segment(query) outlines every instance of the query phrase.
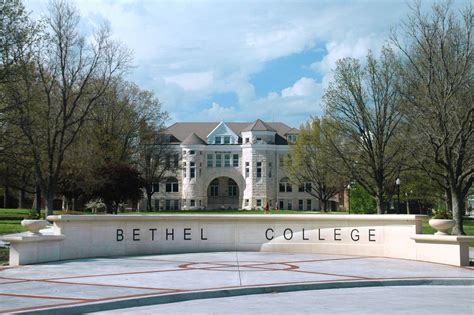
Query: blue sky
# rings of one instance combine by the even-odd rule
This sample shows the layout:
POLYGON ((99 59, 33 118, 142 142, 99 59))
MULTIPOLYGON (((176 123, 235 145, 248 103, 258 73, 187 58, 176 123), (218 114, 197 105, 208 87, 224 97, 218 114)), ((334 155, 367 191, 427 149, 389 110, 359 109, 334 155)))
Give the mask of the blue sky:
MULTIPOLYGON (((81 28, 87 33, 105 21, 110 24, 115 36, 134 52, 134 69, 127 77, 143 88, 153 90, 171 116, 170 124, 177 121, 252 121, 258 118, 270 121, 282 121, 296 128, 312 115, 321 115, 324 110, 320 100, 331 78, 331 74, 337 60, 346 57, 364 58, 369 48, 376 53, 386 42, 391 28, 405 18, 409 10, 405 1, 320 1, 310 0, 282 1, 201 1, 115 0, 79 0, 75 2, 82 15, 81 28)), ((47 1, 25 0, 26 8, 36 16, 42 15, 47 7, 47 1)), ((428 8, 432 2, 424 1, 423 5, 428 8)), ((456 5, 468 3, 466 1, 457 1, 456 5)))

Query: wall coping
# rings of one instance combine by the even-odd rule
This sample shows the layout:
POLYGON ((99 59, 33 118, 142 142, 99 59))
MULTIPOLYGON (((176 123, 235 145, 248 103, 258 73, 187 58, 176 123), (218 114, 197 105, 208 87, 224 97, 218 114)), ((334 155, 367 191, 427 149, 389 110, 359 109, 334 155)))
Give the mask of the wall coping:
POLYGON ((25 232, 23 233, 22 233, 6 235, 1 236, 0 239, 3 241, 13 243, 18 242, 36 242, 52 241, 56 241, 65 240, 65 235, 40 234, 30 234, 29 232, 25 232))
POLYGON ((417 234, 413 236, 410 238, 416 241, 414 242, 425 243, 465 243, 469 242, 474 241, 474 236, 454 235, 441 235, 421 234, 417 234))
POLYGON ((240 215, 214 214, 161 214, 157 215, 137 214, 129 215, 56 215, 48 216, 47 220, 55 222, 106 221, 139 221, 162 220, 191 220, 196 221, 211 220, 254 221, 267 220, 276 221, 306 221, 308 220, 323 221, 384 221, 399 222, 404 223, 420 221, 427 221, 429 217, 425 215, 345 215, 323 214, 313 214, 277 215, 264 214, 258 215, 248 215, 244 214, 240 215))

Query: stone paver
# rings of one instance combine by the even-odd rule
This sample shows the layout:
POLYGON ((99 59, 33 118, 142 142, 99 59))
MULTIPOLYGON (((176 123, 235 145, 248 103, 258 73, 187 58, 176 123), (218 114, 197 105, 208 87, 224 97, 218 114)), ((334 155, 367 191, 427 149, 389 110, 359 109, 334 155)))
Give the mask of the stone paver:
MULTIPOLYGON (((445 287, 441 286, 418 286, 410 287, 362 288, 309 291, 243 296, 228 298, 207 299, 125 309, 120 309, 120 314, 245 314, 330 314, 334 315, 361 314, 367 315, 396 314, 438 315, 443 314, 474 314, 474 304, 472 300, 474 293, 474 287, 458 286, 445 287)), ((117 310, 93 313, 94 314, 116 314, 117 310)))
MULTIPOLYGON (((406 287, 415 290, 423 299, 434 300, 432 294, 447 292, 461 281, 470 280, 462 286, 471 296, 474 280, 474 269, 405 260, 371 257, 313 254, 266 253, 260 252, 225 252, 221 253, 202 253, 129 257, 85 259, 0 269, 0 313, 44 310, 49 313, 52 307, 75 307, 76 312, 84 312, 86 306, 95 305, 93 310, 121 309, 125 312, 134 312, 123 308, 135 306, 196 299, 213 297, 261 293, 275 291, 314 289, 319 290, 296 293, 262 294, 244 297, 236 297, 229 301, 229 305, 242 298, 250 309, 243 309, 242 313, 265 312, 258 304, 259 299, 276 299, 286 305, 301 300, 303 313, 312 309, 306 303, 320 305, 338 303, 334 300, 322 297, 330 291, 341 293, 346 290, 355 296, 374 289, 374 296, 405 293, 405 287, 354 288, 358 286, 387 284, 394 280, 401 280, 406 285, 413 285, 405 281, 447 281, 450 287, 423 286, 420 290, 415 289, 424 283, 417 283, 417 287, 406 287), (327 284, 335 286, 330 290, 316 286, 327 284), (321 300, 309 301, 311 296, 321 296, 321 300), (334 289, 349 284, 352 289, 334 289)), ((180 305, 204 302, 202 308, 195 308, 196 312, 208 313, 207 301, 188 301, 157 306, 156 312, 181 312, 180 305)), ((350 305, 352 310, 365 306, 365 299, 358 300, 354 297, 350 305)), ((228 313, 217 309, 211 309, 210 313, 228 313)), ((147 308, 138 308, 137 312, 146 312, 147 308)), ((223 298, 215 298, 217 306, 223 298)), ((463 295, 458 296, 462 304, 463 295)))

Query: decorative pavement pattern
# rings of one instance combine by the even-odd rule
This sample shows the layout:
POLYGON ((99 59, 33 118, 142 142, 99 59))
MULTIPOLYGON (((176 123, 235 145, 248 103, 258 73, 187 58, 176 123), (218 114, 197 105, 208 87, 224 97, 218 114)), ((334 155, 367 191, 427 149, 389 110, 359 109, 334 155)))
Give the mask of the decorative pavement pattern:
POLYGON ((326 289, 402 285, 463 285, 472 292, 474 281, 474 267, 459 267, 406 260, 372 257, 315 254, 265 253, 261 252, 224 252, 220 253, 202 253, 85 259, 15 267, 0 267, 0 313, 26 312, 31 313, 45 311, 49 313, 64 311, 65 306, 71 309, 70 314, 77 312, 109 310, 208 298, 276 292, 284 292, 314 289, 326 289))

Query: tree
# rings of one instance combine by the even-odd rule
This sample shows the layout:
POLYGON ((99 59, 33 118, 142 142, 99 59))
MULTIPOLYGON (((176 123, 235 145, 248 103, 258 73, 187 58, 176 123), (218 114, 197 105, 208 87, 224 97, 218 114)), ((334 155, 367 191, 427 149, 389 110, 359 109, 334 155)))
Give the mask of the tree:
POLYGON ((350 201, 349 199, 351 209, 351 213, 367 214, 371 214, 376 213, 376 205, 375 201, 365 189, 356 183, 351 184, 350 193, 350 201))
POLYGON ((155 192, 155 184, 161 182, 169 173, 179 169, 179 155, 168 141, 166 135, 162 134, 161 131, 157 132, 151 130, 143 135, 140 143, 137 161, 137 165, 141 171, 144 185, 145 193, 147 197, 147 211, 152 211, 152 196, 155 192))
POLYGON ((118 43, 112 41, 110 31, 105 26, 96 32, 92 40, 87 40, 77 32, 80 16, 70 2, 59 0, 51 3, 49 14, 45 21, 45 27, 41 34, 41 38, 34 48, 35 54, 19 61, 22 72, 22 82, 11 82, 8 91, 10 102, 15 105, 15 121, 20 127, 28 142, 34 162, 36 177, 46 201, 48 215, 53 213, 53 199, 55 195, 65 154, 74 142, 86 119, 99 98, 103 95, 114 77, 120 74, 126 69, 129 62, 129 52, 118 43))
POLYGON ((320 201, 322 212, 326 211, 329 200, 342 190, 343 179, 329 167, 333 159, 326 149, 328 139, 324 136, 331 131, 322 129, 328 129, 327 121, 316 118, 311 118, 306 124, 300 128, 300 132, 297 140, 295 144, 290 146, 290 158, 283 164, 291 182, 303 187, 306 192, 320 201))
POLYGON ((435 4, 430 15, 425 15, 421 10, 419 3, 414 7, 407 21, 402 24, 403 40, 394 33, 391 40, 399 50, 403 58, 402 76, 404 85, 400 88, 406 105, 403 112, 407 120, 413 127, 415 135, 411 138, 415 141, 413 156, 424 171, 444 189, 448 205, 452 210, 456 223, 452 234, 464 234, 462 221, 465 205, 464 201, 473 183, 474 177, 474 112, 473 63, 474 59, 472 38, 474 16, 472 5, 468 5, 458 16, 454 14, 449 2, 441 4, 435 4), (435 163, 425 163, 431 160, 435 163))
POLYGON ((103 199, 106 206, 107 213, 113 213, 117 214, 119 205, 128 201, 137 202, 142 196, 143 182, 138 171, 134 168, 127 164, 121 163, 108 163, 96 171, 96 182, 93 188, 92 196, 103 199))
POLYGON ((387 182, 394 182, 400 171, 403 149, 396 136, 401 120, 399 109, 401 98, 398 91, 399 79, 396 57, 390 49, 383 48, 379 61, 369 52, 366 65, 362 66, 358 60, 350 58, 339 60, 334 73, 334 80, 329 86, 324 96, 327 114, 333 121, 332 126, 336 129, 335 137, 329 138, 335 157, 343 167, 339 172, 343 172, 358 183, 376 200, 377 214, 382 214, 384 210, 387 191, 387 182))

